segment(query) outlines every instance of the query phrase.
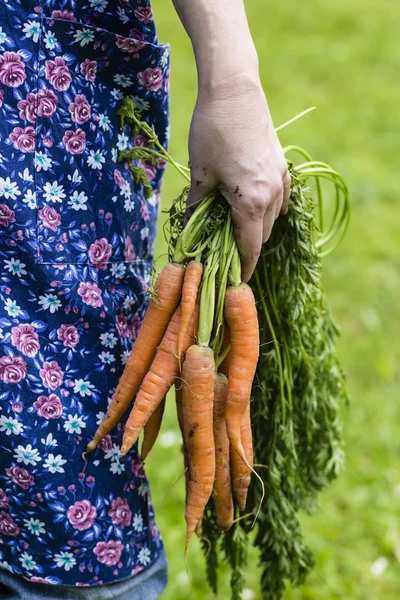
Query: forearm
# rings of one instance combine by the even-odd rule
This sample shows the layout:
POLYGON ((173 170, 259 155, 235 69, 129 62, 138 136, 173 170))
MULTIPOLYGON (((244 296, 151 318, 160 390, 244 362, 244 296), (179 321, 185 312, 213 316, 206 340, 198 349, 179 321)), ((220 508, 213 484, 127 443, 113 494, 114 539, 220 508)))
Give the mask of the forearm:
POLYGON ((192 42, 198 71, 199 89, 211 91, 244 74, 247 79, 253 79, 255 84, 258 85, 258 59, 247 21, 243 0, 172 0, 179 17, 192 42))

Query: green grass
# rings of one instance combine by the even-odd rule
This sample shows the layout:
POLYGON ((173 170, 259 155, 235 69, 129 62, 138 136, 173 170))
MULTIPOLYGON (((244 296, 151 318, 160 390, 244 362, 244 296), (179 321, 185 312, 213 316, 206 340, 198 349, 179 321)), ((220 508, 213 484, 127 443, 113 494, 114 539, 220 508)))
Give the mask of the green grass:
MULTIPOLYGON (((347 456, 346 472, 322 497, 319 513, 303 519, 306 538, 317 555, 317 566, 305 586, 287 591, 286 600, 398 600, 400 587, 400 368, 400 284, 398 162, 398 117, 400 104, 398 24, 400 20, 400 3, 389 0, 377 3, 372 0, 338 0, 330 3, 320 0, 303 3, 287 0, 283 3, 248 0, 247 7, 250 24, 259 54, 261 75, 275 123, 280 124, 312 104, 318 110, 281 133, 282 144, 294 143, 304 146, 315 158, 328 162, 344 174, 350 185, 353 209, 352 223, 347 238, 335 254, 325 261, 325 284, 330 302, 342 330, 339 351, 348 379, 352 400, 351 408, 343 414, 347 456), (372 575, 371 566, 380 556, 387 560, 387 567, 379 577, 372 575)), ((173 403, 170 401, 159 442, 148 461, 147 470, 156 507, 157 520, 163 534, 170 565, 170 581, 162 600, 206 600, 214 598, 206 585, 203 558, 197 541, 193 542, 188 560, 189 580, 183 558, 184 531, 184 493, 182 480, 171 491, 160 508, 160 502, 183 469, 173 403)), ((171 0, 153 0, 160 40, 171 42, 171 153, 182 162, 187 162, 187 136, 196 93, 197 80, 191 45, 174 11, 171 0)), ((165 206, 180 192, 183 181, 170 167, 164 184, 163 201, 165 206)), ((260 598, 257 586, 257 555, 251 555, 246 598, 260 598)), ((229 599, 228 575, 225 571, 218 599, 229 599)), ((161 238, 158 245, 158 255, 165 253, 161 238)))

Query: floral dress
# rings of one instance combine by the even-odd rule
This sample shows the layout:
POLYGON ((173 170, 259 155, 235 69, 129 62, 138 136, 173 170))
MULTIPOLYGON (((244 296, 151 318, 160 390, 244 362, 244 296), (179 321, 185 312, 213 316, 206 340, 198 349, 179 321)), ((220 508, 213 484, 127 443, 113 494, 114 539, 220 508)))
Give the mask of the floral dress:
POLYGON ((0 567, 36 582, 84 586, 114 582, 135 574, 152 564, 162 552, 162 541, 156 525, 147 482, 136 448, 120 460, 121 426, 116 427, 84 465, 82 454, 104 415, 137 334, 147 303, 146 291, 153 255, 160 190, 165 165, 142 164, 153 187, 153 195, 145 201, 143 189, 131 176, 128 165, 118 160, 119 152, 131 146, 147 144, 145 136, 121 129, 117 111, 125 94, 133 97, 164 145, 168 142, 169 104, 169 45, 159 45, 149 0, 1 0, 0 5, 0 479, 0 567))

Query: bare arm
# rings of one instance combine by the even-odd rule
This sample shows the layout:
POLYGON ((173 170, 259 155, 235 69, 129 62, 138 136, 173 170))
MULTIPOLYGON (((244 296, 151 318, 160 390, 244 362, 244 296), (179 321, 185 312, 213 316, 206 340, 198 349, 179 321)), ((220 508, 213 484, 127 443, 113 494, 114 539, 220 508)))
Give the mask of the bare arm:
POLYGON ((236 229, 236 235, 242 256, 242 277, 245 282, 250 278, 259 255, 262 243, 268 239, 274 222, 280 211, 286 211, 290 188, 290 179, 282 149, 276 135, 259 77, 257 55, 248 26, 243 0, 172 0, 179 16, 192 42, 198 73, 198 95, 192 119, 189 137, 189 153, 192 180, 188 203, 193 203, 217 185, 231 206, 236 229))

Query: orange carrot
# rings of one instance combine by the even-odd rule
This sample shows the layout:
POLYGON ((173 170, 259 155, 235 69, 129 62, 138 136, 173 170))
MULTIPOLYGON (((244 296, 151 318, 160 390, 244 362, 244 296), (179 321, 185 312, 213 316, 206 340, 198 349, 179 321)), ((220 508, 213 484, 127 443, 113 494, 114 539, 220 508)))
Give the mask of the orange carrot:
POLYGON ((247 284, 242 283, 237 286, 227 288, 225 300, 225 316, 229 326, 231 346, 229 360, 228 389, 228 396, 226 408, 226 423, 228 435, 231 445, 239 454, 243 461, 247 462, 241 439, 241 425, 245 411, 249 403, 253 379, 255 374, 259 353, 259 334, 257 312, 253 292, 247 284))
POLYGON ((164 398, 158 406, 151 416, 149 420, 144 428, 144 435, 142 444, 141 449, 141 460, 144 461, 150 452, 158 436, 160 429, 165 408, 166 397, 164 398))
POLYGON ((215 376, 213 421, 215 450, 215 477, 213 489, 213 497, 216 513, 218 525, 225 531, 229 530, 233 522, 234 511, 232 497, 230 466, 229 449, 230 445, 226 430, 225 415, 225 410, 228 388, 228 380, 221 372, 215 376))
MULTIPOLYGON (((243 512, 246 506, 247 493, 251 478, 251 470, 244 462, 236 451, 231 446, 230 454, 232 477, 232 485, 239 508, 243 512)), ((253 458, 252 435, 250 416, 250 403, 248 403, 240 429, 241 441, 248 464, 253 468, 253 458)))
MULTIPOLYGON (((143 380, 141 388, 137 396, 125 427, 120 455, 124 456, 137 440, 141 432, 155 410, 175 381, 179 371, 179 365, 177 357, 177 343, 180 324, 181 309, 179 305, 172 317, 157 352, 150 369, 143 380)), ((197 304, 185 336, 183 348, 184 352, 194 343, 197 325, 198 309, 197 304)))
POLYGON ((118 422, 132 401, 147 371, 173 313, 178 305, 182 288, 184 273, 184 267, 176 263, 168 263, 160 273, 154 286, 155 298, 150 300, 146 314, 131 352, 105 417, 98 428, 93 439, 87 446, 87 452, 93 451, 99 443, 111 430, 118 422))
POLYGON ((213 433, 213 407, 214 385, 214 360, 212 348, 200 346, 191 346, 187 351, 182 373, 183 387, 183 413, 184 439, 188 455, 188 465, 189 477, 185 516, 187 527, 185 550, 186 554, 190 540, 202 517, 206 505, 212 493, 215 474, 215 453, 213 433))
POLYGON ((186 268, 182 290, 181 309, 181 321, 178 339, 178 345, 177 352, 180 362, 182 357, 182 352, 185 333, 188 327, 194 309, 203 272, 203 264, 195 259, 189 262, 186 268))

